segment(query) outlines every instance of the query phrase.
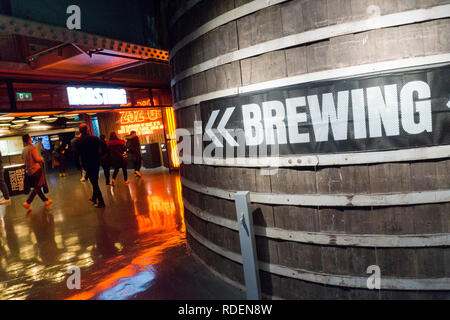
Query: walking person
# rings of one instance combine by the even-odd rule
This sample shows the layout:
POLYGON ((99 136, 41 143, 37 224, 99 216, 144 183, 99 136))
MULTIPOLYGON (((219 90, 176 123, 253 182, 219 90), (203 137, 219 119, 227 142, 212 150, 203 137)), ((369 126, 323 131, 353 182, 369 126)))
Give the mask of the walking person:
POLYGON ((36 143, 36 147, 38 151, 39 156, 41 156, 44 160, 43 165, 43 169, 45 173, 47 170, 47 152, 43 145, 41 136, 39 137, 36 143))
POLYGON ((105 177, 106 182, 106 186, 111 186, 110 177, 111 160, 111 156, 109 148, 108 148, 105 135, 101 135, 100 138, 100 149, 101 165, 103 169, 105 177))
POLYGON ((75 142, 79 139, 81 135, 79 131, 78 130, 75 134, 75 137, 70 141, 72 153, 73 155, 75 164, 78 170, 80 171, 81 175, 80 181, 83 182, 87 181, 86 180, 86 172, 81 166, 81 162, 79 158, 77 158, 77 156, 75 152, 75 142))
POLYGON ((93 190, 93 194, 91 200, 96 208, 104 208, 105 206, 104 200, 98 184, 100 163, 100 139, 89 134, 87 125, 83 123, 80 125, 79 130, 81 135, 80 138, 75 141, 74 146, 75 159, 79 159, 81 163, 80 166, 86 170, 86 177, 91 183, 93 190))
POLYGON ((129 184, 127 170, 127 159, 125 143, 123 140, 119 139, 116 133, 112 132, 110 135, 110 138, 107 144, 111 154, 111 164, 114 169, 112 181, 112 185, 114 185, 115 181, 120 169, 122 169, 124 180, 126 184, 129 184))
POLYGON ((126 145, 127 151, 129 154, 133 155, 134 161, 133 166, 135 171, 135 175, 138 177, 142 177, 142 175, 140 172, 141 165, 142 161, 141 148, 140 142, 138 137, 136 131, 131 131, 130 135, 126 137, 127 141, 126 145))
POLYGON ((68 145, 64 145, 62 140, 59 140, 59 141, 55 147, 54 153, 54 157, 56 161, 55 163, 59 164, 57 165, 59 169, 59 176, 61 177, 65 177, 67 176, 66 169, 66 156, 68 148, 68 145))
POLYGON ((23 205, 28 211, 28 212, 32 211, 31 204, 34 199, 37 194, 43 202, 44 202, 46 206, 50 206, 52 204, 52 200, 49 200, 44 194, 43 189, 48 193, 48 188, 44 172, 42 167, 44 159, 39 155, 36 147, 32 145, 32 141, 31 137, 26 133, 22 138, 25 146, 22 152, 22 158, 25 164, 26 168, 26 174, 30 182, 30 185, 33 189, 30 194, 27 200, 23 205))
POLYGON ((4 171, 1 158, 1 151, 0 153, 0 189, 3 195, 3 197, 4 199, 0 201, 0 205, 6 204, 10 204, 11 202, 7 185, 6 186, 4 175, 4 171))

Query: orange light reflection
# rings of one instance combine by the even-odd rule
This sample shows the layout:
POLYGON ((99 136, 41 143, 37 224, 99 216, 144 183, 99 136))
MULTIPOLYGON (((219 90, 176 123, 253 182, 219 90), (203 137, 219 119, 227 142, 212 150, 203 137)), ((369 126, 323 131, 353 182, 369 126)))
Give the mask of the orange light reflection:
MULTIPOLYGON (((150 185, 150 190, 147 191, 147 197, 143 193, 143 189, 138 186, 130 185, 130 189, 134 206, 134 214, 136 218, 140 242, 151 242, 151 247, 143 250, 124 267, 103 278, 92 285, 89 285, 87 290, 72 296, 66 300, 87 300, 98 296, 108 290, 117 286, 128 278, 134 277, 143 271, 148 271, 151 266, 161 262, 165 251, 170 248, 177 246, 185 242, 185 234, 184 209, 181 192, 181 183, 179 175, 173 178, 173 176, 169 179, 155 182, 155 185, 150 185), (173 187, 173 180, 176 188, 171 192, 169 186, 173 187), (181 215, 181 229, 177 220, 181 215)), ((123 256, 119 256, 109 260, 105 265, 106 266, 116 263, 127 263, 123 256)), ((88 279, 83 281, 82 287, 91 282, 88 279)), ((120 295, 127 295, 128 292, 121 292, 120 295)))

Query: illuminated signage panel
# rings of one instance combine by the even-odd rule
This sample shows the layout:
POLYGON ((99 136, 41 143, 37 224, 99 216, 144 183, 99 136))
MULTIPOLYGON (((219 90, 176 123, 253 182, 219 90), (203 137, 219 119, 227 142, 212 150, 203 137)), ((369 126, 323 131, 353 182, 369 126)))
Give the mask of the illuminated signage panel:
POLYGON ((152 110, 148 110, 128 111, 120 112, 120 127, 118 131, 119 134, 128 134, 132 131, 136 131, 137 135, 140 136, 150 135, 158 131, 162 131, 164 128, 162 121, 161 111, 153 109, 152 110))
POLYGON ((91 106, 96 105, 120 105, 127 104, 127 99, 126 90, 122 89, 101 88, 69 87, 68 86, 67 91, 70 106, 71 105, 87 105, 91 106))

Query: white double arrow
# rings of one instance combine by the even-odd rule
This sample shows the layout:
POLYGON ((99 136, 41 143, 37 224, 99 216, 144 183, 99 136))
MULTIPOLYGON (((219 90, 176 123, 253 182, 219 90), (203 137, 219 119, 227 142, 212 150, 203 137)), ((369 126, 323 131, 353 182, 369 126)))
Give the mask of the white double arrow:
MULTIPOLYGON (((227 108, 221 120, 218 125, 217 130, 231 146, 235 147, 239 146, 239 145, 225 128, 225 127, 229 120, 232 114, 236 107, 231 107, 227 108)), ((214 124, 220 111, 221 110, 214 110, 211 115, 205 127, 205 132, 212 140, 216 147, 223 147, 222 143, 214 133, 212 130, 212 127, 214 124)))

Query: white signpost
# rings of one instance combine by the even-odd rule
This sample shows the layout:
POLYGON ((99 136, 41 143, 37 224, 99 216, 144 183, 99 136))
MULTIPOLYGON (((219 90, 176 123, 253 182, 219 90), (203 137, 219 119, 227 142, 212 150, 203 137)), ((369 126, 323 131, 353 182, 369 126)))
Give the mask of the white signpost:
POLYGON ((248 300, 260 300, 261 296, 259 272, 253 223, 252 215, 250 209, 250 192, 245 191, 235 193, 235 203, 238 222, 240 242, 243 263, 247 297, 248 300))

